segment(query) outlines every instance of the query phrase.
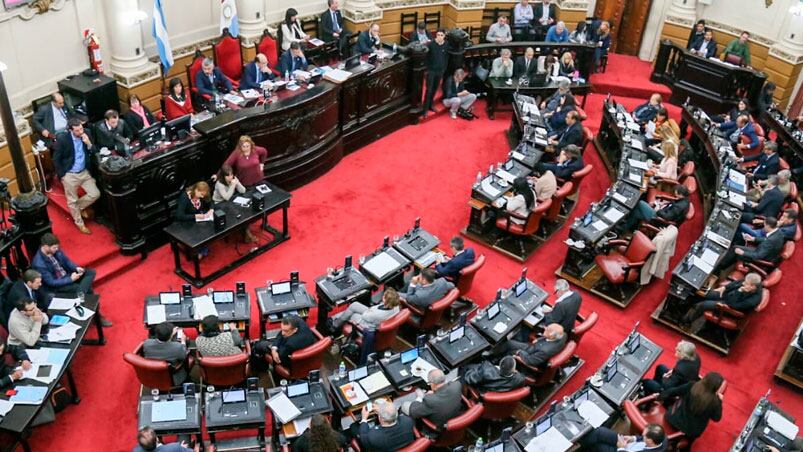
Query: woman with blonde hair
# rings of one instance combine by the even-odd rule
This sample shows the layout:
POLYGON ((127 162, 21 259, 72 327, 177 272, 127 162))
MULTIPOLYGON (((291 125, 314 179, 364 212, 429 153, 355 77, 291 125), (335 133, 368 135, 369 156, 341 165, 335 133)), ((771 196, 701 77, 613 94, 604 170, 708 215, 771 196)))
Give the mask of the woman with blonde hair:
POLYGON ((678 144, 674 141, 670 139, 666 139, 661 144, 661 150, 664 156, 659 165, 653 165, 652 169, 654 176, 664 179, 677 180, 678 156, 678 144))
POLYGON ((574 74, 576 70, 573 57, 571 52, 564 52, 560 58, 559 67, 559 75, 571 78, 574 74))
POLYGON ((258 184, 264 180, 264 165, 267 159, 268 155, 267 149, 256 145, 249 135, 242 135, 239 139, 236 147, 224 163, 225 164, 231 166, 237 179, 246 187, 251 187, 258 184))

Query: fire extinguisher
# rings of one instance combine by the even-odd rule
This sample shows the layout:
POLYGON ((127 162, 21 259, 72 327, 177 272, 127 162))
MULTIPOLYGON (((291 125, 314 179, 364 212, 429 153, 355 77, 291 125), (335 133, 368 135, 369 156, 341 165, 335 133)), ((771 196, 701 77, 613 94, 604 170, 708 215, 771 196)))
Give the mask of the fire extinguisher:
POLYGON ((104 72, 102 64, 102 58, 100 50, 100 43, 98 38, 93 29, 89 28, 84 30, 83 34, 84 38, 84 44, 87 48, 88 55, 91 68, 102 74, 104 72))

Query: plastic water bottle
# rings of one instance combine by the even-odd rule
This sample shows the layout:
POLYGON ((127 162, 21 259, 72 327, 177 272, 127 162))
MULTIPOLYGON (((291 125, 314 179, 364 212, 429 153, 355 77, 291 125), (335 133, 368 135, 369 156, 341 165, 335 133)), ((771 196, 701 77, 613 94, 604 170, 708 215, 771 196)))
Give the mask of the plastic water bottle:
POLYGON ((475 443, 475 451, 478 452, 484 451, 484 443, 482 437, 478 437, 475 443))
POLYGON ((480 172, 478 172, 476 178, 476 185, 479 185, 481 182, 483 178, 482 173, 480 172))
POLYGON ((393 52, 394 54, 397 53, 397 45, 395 42, 393 45, 393 52))
POLYGON ((289 71, 286 70, 284 75, 284 79, 287 83, 288 82, 290 78, 290 74, 289 71))
POLYGON ((346 367, 345 363, 342 360, 339 365, 338 372, 339 378, 343 379, 346 375, 347 374, 346 367))

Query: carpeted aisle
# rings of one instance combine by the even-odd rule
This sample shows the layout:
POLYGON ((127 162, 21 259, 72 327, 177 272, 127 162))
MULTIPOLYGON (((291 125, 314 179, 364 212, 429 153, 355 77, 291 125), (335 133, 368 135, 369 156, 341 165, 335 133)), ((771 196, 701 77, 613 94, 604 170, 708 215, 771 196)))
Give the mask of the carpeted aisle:
MULTIPOLYGON (((249 294, 268 279, 279 280, 295 269, 308 283, 331 266, 340 265, 347 253, 357 257, 377 247, 384 236, 402 233, 420 216, 423 226, 445 242, 468 223, 468 198, 476 173, 505 158, 509 149, 505 137, 511 114, 498 114, 495 121, 488 120, 482 110, 480 119, 469 122, 442 115, 399 131, 348 156, 331 171, 313 183, 294 191, 290 212, 291 240, 210 285, 217 288, 233 287, 235 281, 246 281, 249 294)), ((134 373, 120 357, 146 337, 142 322, 143 296, 179 287, 183 281, 172 273, 172 256, 165 245, 122 276, 99 285, 104 314, 116 323, 107 333, 108 343, 103 347, 83 347, 72 367, 83 402, 60 413, 57 422, 37 429, 32 440, 33 450, 130 450, 135 441, 138 382, 134 373)), ((723 358, 702 347, 703 371, 718 370, 729 380, 723 421, 710 427, 694 450, 726 451, 758 398, 771 387, 774 399, 798 419, 803 415, 803 402, 796 391, 773 382, 772 373, 803 312, 794 293, 800 285, 788 277, 773 292, 770 307, 754 319, 730 356, 723 358)), ((636 321, 641 321, 641 330, 665 349, 660 362, 674 361, 671 356, 678 335, 652 323, 649 316, 666 293, 667 282, 659 280, 650 286, 624 311, 584 293, 583 315, 597 310, 602 320, 586 337, 577 352, 587 363, 558 396, 575 390, 603 361, 636 321)), ((471 244, 489 259, 477 277, 471 297, 485 305, 500 287, 508 285, 519 275, 522 265, 480 245, 471 244)), ((563 228, 525 264, 531 279, 551 290, 555 270, 565 258, 567 229, 563 228)), ((599 199, 610 183, 592 146, 584 156, 596 169, 582 184, 576 215, 585 211, 589 203, 599 199)), ((699 216, 682 227, 675 264, 702 229, 703 219, 699 216)), ((589 128, 598 129, 603 95, 590 95, 586 107, 589 128)), ((786 275, 798 275, 802 269, 800 255, 782 267, 786 275)), ((56 224, 56 232, 64 236, 77 234, 67 221, 56 224)), ((643 86, 648 75, 641 72, 639 78, 626 81, 629 86, 643 86)), ((100 234, 81 240, 88 247, 100 234)), ((256 338, 259 327, 254 323, 250 332, 256 338)), ((252 302, 252 319, 259 312, 252 302)), ((635 105, 637 98, 622 103, 635 105)))

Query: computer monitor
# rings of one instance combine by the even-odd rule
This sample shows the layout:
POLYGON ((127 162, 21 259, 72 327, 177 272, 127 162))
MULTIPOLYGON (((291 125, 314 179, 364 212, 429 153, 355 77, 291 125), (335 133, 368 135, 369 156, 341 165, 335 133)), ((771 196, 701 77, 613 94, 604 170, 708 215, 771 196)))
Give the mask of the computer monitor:
POLYGON ((516 297, 520 297, 521 296, 526 292, 527 288, 527 282, 528 281, 524 280, 516 284, 515 289, 515 293, 516 297))
POLYGON ((632 354, 639 348, 641 335, 639 334, 634 334, 630 339, 627 344, 627 348, 629 353, 632 354))
POLYGON ((500 310, 500 308, 499 303, 495 302, 489 306, 487 311, 488 315, 488 320, 492 320, 495 316, 499 314, 500 310))
POLYGON ((355 381, 367 377, 368 373, 367 366, 362 366, 349 371, 348 374, 349 381, 355 381))
POLYGON ((308 394, 309 392, 309 381, 304 381, 287 387, 287 397, 293 397, 308 394))
POLYGON ((452 343, 460 339, 464 336, 465 332, 465 328, 464 326, 460 326, 458 327, 453 329, 450 333, 449 338, 449 342, 452 343))
POLYGON ((224 404, 242 402, 246 401, 246 394, 245 389, 234 389, 226 391, 222 391, 222 400, 224 404))
POLYGON ((166 127, 168 136, 172 140, 185 138, 190 132, 192 116, 188 114, 166 122, 166 127))
POLYGON ((216 291, 212 293, 213 303, 232 303, 234 300, 234 291, 216 291))
POLYGON ((493 445, 484 449, 485 451, 486 452, 504 452, 504 444, 502 443, 498 443, 500 444, 493 445))
POLYGON ((536 436, 542 435, 545 432, 552 427, 552 422, 551 420, 552 416, 546 416, 537 422, 536 427, 536 436))
POLYGON ((579 406, 589 398, 589 396, 588 389, 582 391, 576 395, 573 401, 573 406, 575 410, 578 410, 579 406))
POLYGON ((418 352, 418 348, 413 348, 408 350, 401 353, 401 362, 402 364, 406 364, 413 361, 417 359, 419 354, 418 352))
POLYGON ((288 281, 284 282, 271 284, 270 290, 272 295, 279 295, 289 293, 291 292, 291 283, 288 281))
POLYGON ((162 292, 159 294, 160 304, 164 305, 173 304, 180 304, 181 300, 181 294, 178 292, 162 292))
POLYGON ((421 334, 417 336, 416 341, 416 347, 420 349, 425 347, 427 343, 427 335, 425 334, 421 334))
POLYGON ((512 160, 507 160, 504 165, 504 169, 507 171, 512 169, 514 164, 512 160))
POLYGON ((604 376, 604 380, 605 382, 609 382, 613 379, 617 372, 617 364, 615 360, 612 365, 610 365, 606 366, 604 376))
POLYGON ((141 147, 149 147, 154 145, 158 142, 162 140, 161 129, 161 123, 157 123, 150 126, 139 131, 138 135, 138 139, 141 147))
POLYGON ((345 64, 345 69, 350 69, 355 67, 359 65, 360 63, 361 54, 360 53, 356 53, 356 54, 346 59, 345 64))

